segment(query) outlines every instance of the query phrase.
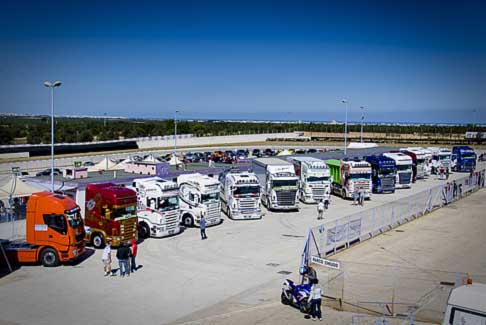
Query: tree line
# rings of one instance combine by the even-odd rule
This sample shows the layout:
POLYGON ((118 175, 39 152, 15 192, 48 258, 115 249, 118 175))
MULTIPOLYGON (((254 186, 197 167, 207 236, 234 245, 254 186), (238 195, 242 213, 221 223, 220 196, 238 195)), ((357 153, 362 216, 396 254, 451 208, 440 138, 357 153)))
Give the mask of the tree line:
MULTIPOLYGON (((92 118, 77 118, 57 117, 55 121, 55 143, 66 143, 113 140, 142 137, 170 135, 174 134, 174 120, 114 119, 92 118)), ((342 133, 344 124, 304 123, 238 122, 220 121, 177 121, 177 134, 193 134, 197 136, 207 136, 264 133, 276 133, 300 131, 342 133)), ((1 116, 0 121, 0 137, 2 145, 24 142, 31 144, 51 143, 50 135, 51 121, 49 116, 26 117, 22 116, 1 116)), ((416 134, 420 135, 433 134, 449 135, 454 134, 464 134, 468 131, 475 131, 486 132, 486 126, 467 125, 449 126, 419 125, 397 125, 365 124, 365 132, 396 134, 416 134)), ((349 132, 359 132, 360 124, 351 124, 347 126, 349 132)))

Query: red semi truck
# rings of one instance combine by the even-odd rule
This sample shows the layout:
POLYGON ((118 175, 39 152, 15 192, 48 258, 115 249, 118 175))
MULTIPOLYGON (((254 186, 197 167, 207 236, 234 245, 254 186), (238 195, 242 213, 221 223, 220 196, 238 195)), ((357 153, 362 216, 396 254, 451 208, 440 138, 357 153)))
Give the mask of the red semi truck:
POLYGON ((86 241, 90 243, 96 248, 100 248, 104 247, 107 239, 112 239, 112 246, 119 246, 121 242, 126 242, 132 239, 137 239, 137 229, 138 221, 136 213, 137 200, 137 196, 136 192, 123 186, 110 183, 104 183, 102 184, 88 184, 85 189, 78 188, 76 195, 76 199, 79 205, 84 209, 83 214, 86 227, 86 241))
POLYGON ((31 195, 28 201, 26 211, 26 241, 12 241, 7 243, 4 248, 10 261, 21 263, 41 263, 47 267, 57 266, 61 262, 67 262, 75 259, 83 253, 85 249, 85 233, 83 221, 81 217, 79 206, 72 199, 67 196, 48 192, 39 192, 31 195))

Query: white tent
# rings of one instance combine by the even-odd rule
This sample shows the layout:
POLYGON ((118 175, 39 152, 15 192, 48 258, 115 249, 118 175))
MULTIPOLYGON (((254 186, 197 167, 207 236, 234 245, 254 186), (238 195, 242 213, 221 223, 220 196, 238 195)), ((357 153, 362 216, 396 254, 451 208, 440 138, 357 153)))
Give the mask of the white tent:
POLYGON ((17 177, 9 175, 9 176, 5 178, 0 180, 0 199, 4 200, 8 200, 10 196, 15 197, 20 197, 29 196, 33 193, 43 191, 37 187, 35 187, 26 183, 22 180, 17 177))
POLYGON ((169 162, 169 164, 173 166, 174 165, 182 165, 180 164, 184 163, 175 156, 172 156, 169 162))
POLYGON ((111 167, 111 170, 124 170, 126 166, 127 162, 128 163, 132 161, 128 158, 124 160, 115 165, 116 166, 111 167))
POLYGON ((150 156, 146 156, 148 157, 144 159, 143 162, 157 163, 161 162, 160 161, 156 159, 153 155, 148 155, 150 156))
MULTIPOLYGON (((90 172, 94 172, 104 170, 113 170, 113 168, 117 165, 115 161, 112 161, 112 160, 105 157, 104 159, 95 165, 88 168, 89 173, 90 172)), ((117 168, 120 169, 122 168, 117 168)))

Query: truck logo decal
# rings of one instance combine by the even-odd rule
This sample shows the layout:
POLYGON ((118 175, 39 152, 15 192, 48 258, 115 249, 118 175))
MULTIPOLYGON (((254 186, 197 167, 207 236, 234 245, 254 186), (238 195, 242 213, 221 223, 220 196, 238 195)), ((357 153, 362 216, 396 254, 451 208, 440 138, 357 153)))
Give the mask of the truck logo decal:
POLYGON ((35 226, 34 230, 37 231, 46 231, 48 230, 48 226, 44 224, 35 224, 35 226))
POLYGON ((96 204, 94 199, 91 199, 87 202, 86 206, 89 211, 93 210, 96 204))

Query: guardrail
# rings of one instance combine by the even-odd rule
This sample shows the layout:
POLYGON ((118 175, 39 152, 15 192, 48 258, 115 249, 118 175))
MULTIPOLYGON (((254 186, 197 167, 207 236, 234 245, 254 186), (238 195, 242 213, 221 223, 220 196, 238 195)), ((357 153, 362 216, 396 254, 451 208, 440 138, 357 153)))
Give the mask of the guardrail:
POLYGON ((460 199, 484 186, 485 169, 478 170, 471 176, 466 176, 451 182, 431 188, 405 198, 400 199, 380 206, 348 215, 322 224, 311 229, 316 237, 317 247, 312 248, 319 251, 310 252, 315 255, 329 256, 349 247, 354 244, 365 240, 393 229, 401 225, 431 212, 452 202, 460 199))

